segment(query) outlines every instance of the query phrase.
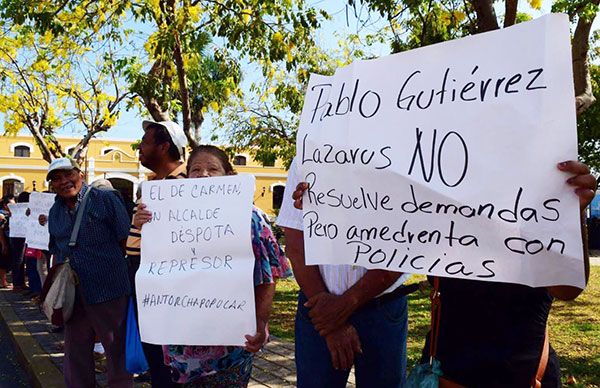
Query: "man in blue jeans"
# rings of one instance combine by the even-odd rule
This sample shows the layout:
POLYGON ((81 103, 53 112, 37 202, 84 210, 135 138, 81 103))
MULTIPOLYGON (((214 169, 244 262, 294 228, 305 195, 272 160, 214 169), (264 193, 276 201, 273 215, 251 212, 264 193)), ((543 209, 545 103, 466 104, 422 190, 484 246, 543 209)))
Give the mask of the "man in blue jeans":
POLYGON ((292 193, 302 179, 295 161, 290 166, 283 202, 277 221, 278 226, 284 227, 286 238, 286 252, 292 261, 295 277, 301 289, 295 323, 297 382, 299 388, 328 388, 345 387, 351 366, 355 366, 356 386, 361 387, 380 387, 391 388, 404 386, 406 369, 407 301, 402 291, 402 284, 408 275, 381 270, 370 270, 348 265, 331 265, 309 266, 305 265, 302 225, 302 212, 294 207, 292 193))

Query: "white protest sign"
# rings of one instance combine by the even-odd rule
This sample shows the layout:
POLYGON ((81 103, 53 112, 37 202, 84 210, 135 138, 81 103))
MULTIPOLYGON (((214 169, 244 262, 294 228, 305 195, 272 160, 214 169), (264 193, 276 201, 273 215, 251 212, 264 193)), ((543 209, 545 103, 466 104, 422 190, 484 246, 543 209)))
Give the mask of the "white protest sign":
POLYGON ((51 207, 54 205, 56 194, 33 192, 30 195, 30 199, 28 205, 30 210, 30 214, 28 218, 26 240, 27 245, 31 248, 47 250, 48 249, 49 239, 48 224, 47 223, 43 226, 39 224, 38 216, 42 214, 47 216, 51 207))
POLYGON ((578 198, 565 182, 568 176, 557 169, 557 162, 577 159, 576 124, 568 16, 555 14, 499 31, 486 33, 372 60, 356 62, 329 77, 313 75, 308 86, 298 135, 297 158, 303 177, 311 186, 304 198, 304 232, 307 264, 352 264, 369 268, 480 280, 519 283, 534 286, 563 285, 585 286, 578 198))
POLYGON ((165 180, 145 182, 142 186, 142 201, 153 214, 153 220, 142 227, 141 263, 136 275, 136 285, 141 341, 156 344, 209 345, 244 345, 244 335, 256 333, 253 272, 255 260, 251 244, 251 226, 252 202, 255 184, 253 176, 244 174, 234 176, 194 179, 165 180))
POLYGON ((14 204, 8 204, 9 209, 11 213, 10 220, 9 237, 14 238, 25 238, 27 232, 29 219, 26 215, 26 211, 30 205, 27 203, 16 203, 14 204))

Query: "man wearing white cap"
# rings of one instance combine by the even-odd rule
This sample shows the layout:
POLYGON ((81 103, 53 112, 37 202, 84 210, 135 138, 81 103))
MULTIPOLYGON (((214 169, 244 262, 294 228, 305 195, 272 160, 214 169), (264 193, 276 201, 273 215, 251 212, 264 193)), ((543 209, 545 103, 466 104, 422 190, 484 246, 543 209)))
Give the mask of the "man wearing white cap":
MULTIPOLYGON (((145 132, 139 147, 139 159, 141 164, 152 171, 151 180, 186 178, 186 165, 180 160, 184 158, 187 139, 183 130, 177 123, 170 121, 156 121, 143 121, 142 126, 145 132)), ((153 387, 166 387, 173 386, 170 369, 164 363, 162 347, 158 345, 143 343, 144 352, 150 368, 150 375, 153 387)), ((135 280, 134 275, 139 267, 141 236, 140 225, 136 225, 132 222, 127 241, 127 254, 130 265, 131 275, 131 282, 135 280)), ((134 210, 134 216, 137 211, 144 213, 144 204, 134 210)))
POLYGON ((82 173, 75 162, 67 158, 55 159, 49 166, 47 179, 58 196, 48 215, 48 226, 50 237, 49 249, 59 263, 68 260, 78 280, 72 317, 65 323, 65 348, 64 371, 66 387, 92 387, 96 385, 93 354, 95 335, 99 337, 106 351, 108 382, 109 387, 133 387, 132 376, 125 370, 125 335, 127 302, 130 289, 127 268, 122 247, 128 234, 129 221, 123 201, 115 192, 96 189, 86 184, 82 173), (70 241, 79 211, 83 212, 75 244, 70 241), (84 196, 87 202, 82 206, 84 196))

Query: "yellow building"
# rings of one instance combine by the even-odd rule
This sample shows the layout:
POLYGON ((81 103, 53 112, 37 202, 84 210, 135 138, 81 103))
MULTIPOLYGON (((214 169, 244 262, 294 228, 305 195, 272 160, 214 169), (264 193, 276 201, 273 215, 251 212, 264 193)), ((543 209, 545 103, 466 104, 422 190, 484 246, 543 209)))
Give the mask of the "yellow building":
MULTIPOLYGON (((146 179, 150 171, 141 165, 138 160, 137 152, 131 149, 132 140, 121 140, 100 138, 90 140, 83 168, 88 183, 100 178, 104 178, 110 180, 114 187, 122 193, 127 200, 134 200, 139 184, 146 179)), ((31 136, 1 136, 0 141, 0 180, 3 196, 10 193, 17 194, 23 191, 45 191, 49 187, 45 179, 48 164, 44 159, 31 136)), ((254 175, 256 179, 255 204, 269 214, 274 215, 280 206, 286 181, 287 173, 278 160, 271 166, 264 166, 257 163, 247 154, 240 154, 235 156, 233 163, 238 173, 249 173, 254 175)), ((70 137, 59 137, 59 141, 65 150, 75 146, 81 139, 70 137)))

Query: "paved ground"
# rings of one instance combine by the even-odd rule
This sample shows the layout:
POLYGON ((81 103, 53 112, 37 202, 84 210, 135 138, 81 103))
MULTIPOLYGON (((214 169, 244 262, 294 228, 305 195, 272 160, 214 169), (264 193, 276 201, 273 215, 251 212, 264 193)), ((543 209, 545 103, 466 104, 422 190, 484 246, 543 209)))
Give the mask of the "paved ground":
POLYGON ((29 387, 30 385, 29 379, 25 371, 17 359, 17 352, 14 345, 11 341, 11 336, 5 325, 0 322, 0 387, 22 388, 29 387))

